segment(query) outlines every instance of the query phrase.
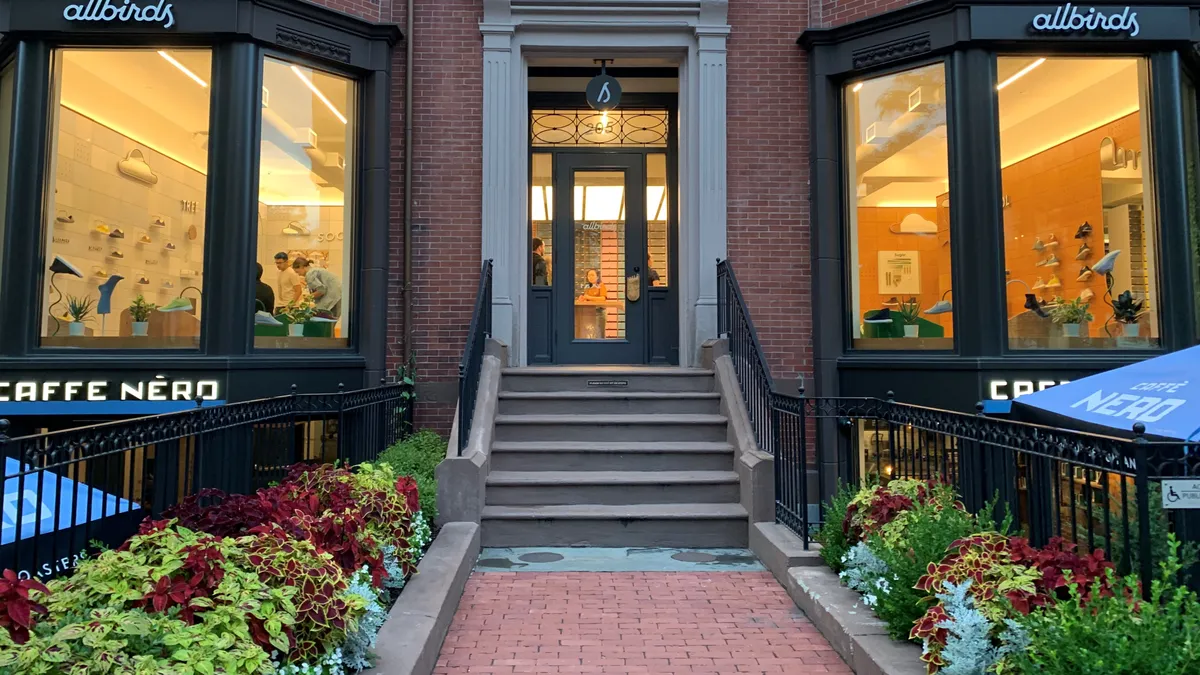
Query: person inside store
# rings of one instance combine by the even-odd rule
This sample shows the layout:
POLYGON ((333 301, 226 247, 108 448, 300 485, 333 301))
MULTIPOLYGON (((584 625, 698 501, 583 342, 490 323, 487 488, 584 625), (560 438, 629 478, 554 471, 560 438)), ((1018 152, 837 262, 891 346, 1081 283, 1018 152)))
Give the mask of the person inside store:
POLYGON ((261 263, 255 263, 256 271, 255 312, 261 311, 272 312, 275 308, 275 296, 271 286, 262 281, 264 270, 261 263))
POLYGON ((315 316, 330 319, 339 319, 341 314, 342 288, 340 280, 329 270, 311 266, 309 260, 299 255, 292 263, 293 269, 303 277, 314 301, 315 316))
POLYGON ((659 273, 654 268, 654 261, 651 254, 647 251, 647 278, 648 286, 655 287, 661 285, 659 273))
POLYGON ((548 263, 544 257, 545 249, 544 242, 539 238, 533 238, 531 247, 532 253, 532 285, 539 286, 549 286, 549 270, 548 263))
POLYGON ((579 298, 577 303, 604 303, 607 299, 607 289, 601 278, 599 269, 591 268, 586 272, 586 281, 583 292, 579 298))
POLYGON ((278 314, 290 303, 301 298, 303 291, 303 283, 299 275, 290 267, 287 252, 279 252, 274 255, 274 260, 278 273, 278 293, 279 305, 274 308, 274 313, 278 314))

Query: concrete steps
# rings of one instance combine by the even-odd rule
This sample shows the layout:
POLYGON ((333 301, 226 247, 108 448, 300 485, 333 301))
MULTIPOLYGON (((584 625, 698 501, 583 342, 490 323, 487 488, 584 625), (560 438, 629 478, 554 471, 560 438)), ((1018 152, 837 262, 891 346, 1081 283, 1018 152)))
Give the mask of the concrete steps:
POLYGON ((727 441, 727 420, 722 414, 712 371, 696 369, 629 367, 512 368, 503 370, 482 522, 484 546, 615 546, 746 547, 749 517, 739 503, 740 486, 734 467, 734 451, 727 441))

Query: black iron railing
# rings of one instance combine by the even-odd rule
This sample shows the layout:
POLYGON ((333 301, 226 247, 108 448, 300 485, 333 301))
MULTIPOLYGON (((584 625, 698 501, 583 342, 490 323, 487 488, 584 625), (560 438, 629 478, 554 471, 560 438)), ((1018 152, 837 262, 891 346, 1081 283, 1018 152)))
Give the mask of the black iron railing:
POLYGON ((324 394, 297 394, 106 423, 62 431, 8 438, 9 422, 0 419, 0 454, 4 461, 4 508, 0 542, 0 568, 50 576, 61 572, 94 541, 115 547, 136 531, 142 518, 155 517, 201 489, 214 488, 232 494, 245 494, 283 479, 289 466, 298 462, 357 464, 375 460, 382 450, 402 439, 411 429, 412 386, 408 383, 384 384, 373 388, 324 394))
POLYGON ((774 386, 767 362, 733 269, 728 260, 718 260, 717 265, 718 316, 718 334, 726 339, 732 363, 738 380, 740 391, 747 407, 747 413, 759 447, 767 452, 774 453, 774 439, 771 422, 771 396, 774 386))
POLYGON ((835 443, 848 468, 850 482, 912 478, 955 484, 968 510, 976 512, 994 503, 997 517, 1010 513, 1017 527, 1037 547, 1057 536, 1087 551, 1102 549, 1122 573, 1136 570, 1148 590, 1158 560, 1165 554, 1166 532, 1173 531, 1180 540, 1200 542, 1200 531, 1192 511, 1163 509, 1162 480, 1197 475, 1200 470, 1200 444, 1150 442, 1142 436, 1144 428, 1138 423, 1130 440, 898 403, 890 399, 808 398, 774 398, 778 449, 775 460, 777 520, 802 536, 807 547, 823 516, 805 489, 811 476, 822 482, 812 447, 817 437, 808 430, 823 426, 820 443, 835 443))
POLYGON ((493 261, 489 259, 482 264, 474 309, 462 358, 459 367, 458 438, 458 455, 462 455, 469 441, 480 381, 484 353, 487 340, 491 335, 492 325, 492 277, 493 261))

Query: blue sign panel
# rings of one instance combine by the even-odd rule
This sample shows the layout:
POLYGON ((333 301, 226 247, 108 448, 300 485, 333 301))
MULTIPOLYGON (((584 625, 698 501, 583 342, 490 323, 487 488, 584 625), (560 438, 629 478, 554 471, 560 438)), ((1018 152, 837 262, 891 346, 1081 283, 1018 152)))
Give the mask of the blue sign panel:
POLYGON ((10 544, 18 538, 22 540, 32 538, 39 532, 45 534, 100 520, 106 517, 141 510, 138 504, 69 479, 47 472, 42 472, 26 475, 22 491, 18 474, 29 467, 12 458, 5 458, 2 512, 2 525, 0 529, 0 545, 10 544), (19 510, 21 523, 17 522, 19 510))

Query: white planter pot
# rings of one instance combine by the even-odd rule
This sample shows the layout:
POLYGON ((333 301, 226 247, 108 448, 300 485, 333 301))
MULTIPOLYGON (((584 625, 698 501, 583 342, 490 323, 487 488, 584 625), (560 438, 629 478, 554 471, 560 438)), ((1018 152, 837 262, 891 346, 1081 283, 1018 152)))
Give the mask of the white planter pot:
POLYGON ((289 324, 288 329, 289 336, 294 337, 302 337, 303 335, 304 324, 289 324))
POLYGON ((1132 324, 1123 324, 1124 334, 1125 337, 1138 337, 1140 328, 1139 324, 1134 323, 1132 324))
POLYGON ((69 336, 85 336, 85 325, 81 322, 72 322, 68 324, 69 332, 69 336))
POLYGON ((1075 323, 1070 323, 1066 324, 1063 324, 1063 329, 1065 337, 1080 337, 1081 329, 1081 324, 1075 323))
POLYGON ((132 336, 148 336, 149 321, 145 321, 139 322, 132 322, 132 336))
POLYGON ((904 333, 905 338, 917 338, 919 331, 919 325, 903 325, 904 333))

